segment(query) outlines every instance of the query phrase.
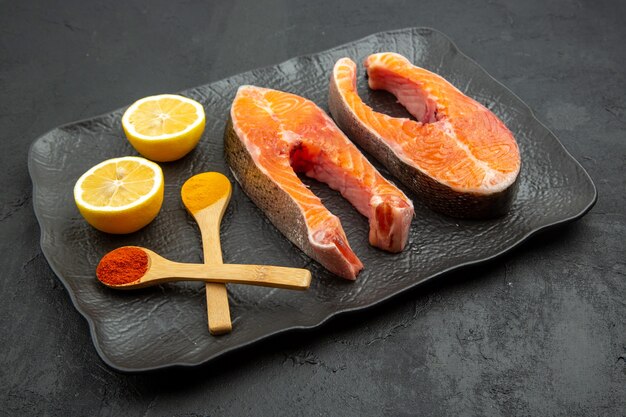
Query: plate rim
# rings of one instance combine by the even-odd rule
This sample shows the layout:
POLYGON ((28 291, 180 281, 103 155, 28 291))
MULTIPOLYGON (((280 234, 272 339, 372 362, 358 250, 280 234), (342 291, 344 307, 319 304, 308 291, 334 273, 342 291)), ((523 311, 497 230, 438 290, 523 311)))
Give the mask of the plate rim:
POLYGON ((452 39, 444 33, 434 28, 426 26, 416 26, 377 32, 341 44, 328 49, 292 57, 278 63, 252 69, 215 80, 208 83, 187 88, 177 93, 215 83, 254 71, 259 71, 280 66, 289 61, 302 59, 337 50, 349 45, 385 34, 391 34, 418 31, 430 31, 444 38, 450 44, 450 49, 475 65, 493 82, 512 96, 530 117, 554 139, 564 153, 584 175, 585 180, 591 185, 592 197, 584 208, 574 215, 560 219, 532 229, 514 242, 499 251, 488 256, 460 263, 425 277, 369 303, 332 312, 320 320, 312 324, 295 325, 271 332, 221 350, 201 360, 195 361, 176 361, 147 367, 130 367, 116 363, 102 350, 97 334, 95 322, 90 315, 86 313, 65 278, 59 273, 43 243, 49 235, 37 204, 40 187, 34 179, 40 177, 33 174, 37 168, 33 167, 34 161, 34 149, 38 143, 57 130, 105 117, 122 110, 130 105, 123 106, 110 111, 86 118, 76 120, 56 126, 36 138, 29 147, 27 165, 32 185, 32 198, 33 210, 41 233, 39 244, 42 253, 52 271, 62 283, 74 307, 87 322, 93 344, 101 360, 113 369, 125 373, 139 373, 174 368, 186 369, 202 365, 212 361, 221 356, 288 332, 308 330, 320 327, 336 316, 365 310, 386 302, 402 293, 409 291, 436 278, 456 270, 491 261, 502 256, 525 243, 537 233, 580 219, 592 209, 598 198, 597 188, 590 175, 582 165, 567 149, 549 127, 536 117, 535 112, 515 93, 495 78, 475 60, 460 50, 452 39))

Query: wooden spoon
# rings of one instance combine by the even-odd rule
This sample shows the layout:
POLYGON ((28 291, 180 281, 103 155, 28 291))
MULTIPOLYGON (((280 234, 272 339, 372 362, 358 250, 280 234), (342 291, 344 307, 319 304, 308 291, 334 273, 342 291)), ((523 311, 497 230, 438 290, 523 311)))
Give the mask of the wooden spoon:
MULTIPOLYGON (((219 231, 222 218, 231 196, 232 188, 228 179, 222 174, 215 172, 207 172, 190 177, 183 185, 181 191, 181 195, 184 205, 196 221, 200 229, 203 247, 204 264, 213 266, 223 264, 219 231)), ((214 335, 225 334, 232 330, 227 291, 225 284, 215 283, 206 283, 206 292, 208 323, 210 333, 214 335)))
POLYGON ((110 252, 102 258, 97 268, 96 273, 99 280, 110 288, 121 289, 136 289, 168 282, 179 281, 202 281, 210 283, 229 283, 253 285, 298 290, 305 290, 310 286, 311 274, 307 269, 257 265, 220 264, 210 265, 173 262, 146 248, 134 246, 125 246, 110 252), (146 257, 137 261, 119 261, 119 256, 132 251, 136 258, 137 250, 145 252, 146 257), (131 282, 116 283, 106 279, 106 275, 130 276, 131 282), (140 270, 138 266, 145 267, 140 270))

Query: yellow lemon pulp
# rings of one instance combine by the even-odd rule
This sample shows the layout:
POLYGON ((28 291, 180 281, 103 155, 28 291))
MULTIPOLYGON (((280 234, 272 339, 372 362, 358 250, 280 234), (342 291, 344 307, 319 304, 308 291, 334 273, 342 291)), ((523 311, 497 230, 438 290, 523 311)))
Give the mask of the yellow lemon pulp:
POLYGON ((171 161, 181 158, 193 149, 201 138, 205 125, 205 113, 201 104, 188 98, 176 95, 165 94, 143 98, 132 104, 124 114, 122 120, 122 126, 131 145, 141 154, 147 158, 158 161, 171 161))
POLYGON ((124 157, 107 160, 93 167, 80 177, 74 188, 74 199, 81 214, 89 224, 101 231, 118 234, 134 232, 145 226, 155 218, 159 211, 163 202, 164 184, 162 170, 157 164, 140 157, 124 157))

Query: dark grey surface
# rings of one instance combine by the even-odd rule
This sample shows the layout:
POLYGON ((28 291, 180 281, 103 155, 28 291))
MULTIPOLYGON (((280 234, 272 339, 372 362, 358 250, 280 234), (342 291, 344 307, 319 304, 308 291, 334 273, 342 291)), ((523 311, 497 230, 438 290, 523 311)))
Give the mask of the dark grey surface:
POLYGON ((621 2, 487 2, 464 4, 460 2, 388 3, 364 1, 352 6, 337 2, 228 3, 211 5, 199 2, 110 5, 69 2, 3 2, 0 6, 0 153, 2 160, 0 230, 2 241, 0 392, 0 413, 7 415, 365 415, 626 415, 626 308, 625 219, 626 103, 625 3, 621 2), (117 374, 101 362, 91 343, 86 323, 71 305, 70 298, 48 266, 39 249, 39 230, 32 211, 31 186, 26 167, 26 152, 32 140, 57 125, 117 108, 140 96, 166 91, 176 91, 349 41, 377 31, 416 25, 432 26, 450 35, 459 47, 528 103, 593 177, 599 190, 599 204, 581 221, 534 238, 512 254, 480 268, 468 269, 417 289, 369 311, 334 320, 318 331, 281 336, 194 370, 134 375, 117 374))
MULTIPOLYGON (((33 186, 33 204, 41 229, 41 247, 46 259, 68 289, 76 306, 90 322, 94 342, 105 362, 122 371, 140 371, 177 365, 197 365, 233 350, 287 330, 316 327, 339 313, 364 309, 454 269, 492 259, 516 247, 534 233, 577 219, 588 211, 596 200, 596 190, 590 178, 545 126, 536 119, 526 105, 456 48, 444 34, 429 28, 410 28, 378 33, 327 51, 289 60, 276 66, 255 70, 181 92, 199 101, 210 115, 201 141, 192 153, 174 163, 162 164, 166 189, 161 213, 149 227, 128 236, 107 235, 91 228, 79 214, 72 197, 73 185, 86 170, 107 158, 136 154, 121 130, 122 110, 53 129, 32 144, 28 160, 33 186), (523 163, 510 210, 504 215, 483 221, 459 220, 430 211, 422 199, 404 189, 416 206, 406 248, 399 254, 387 254, 369 245, 367 221, 337 193, 316 182, 310 187, 341 220, 352 247, 365 266, 355 282, 339 279, 286 240, 236 184, 222 223, 222 255, 225 263, 279 265, 309 269, 314 277, 308 291, 299 292, 235 285, 229 287, 230 306, 234 321, 234 331, 217 339, 207 332, 203 284, 180 283, 131 293, 110 290, 95 279, 94 269, 102 255, 125 244, 144 246, 174 261, 202 262, 200 238, 196 226, 181 203, 180 192, 183 183, 192 176, 207 171, 223 172, 235 183, 224 157, 224 133, 234 95, 240 85, 257 85, 303 95, 325 108, 329 95, 329 72, 339 57, 350 56, 359 62, 375 51, 395 51, 423 67, 435 71, 495 112, 511 129, 517 141, 523 163)), ((370 104, 387 115, 403 109, 389 95, 369 90, 365 76, 358 77, 358 89, 370 104)), ((385 177, 392 178, 384 167, 379 168, 385 177)))

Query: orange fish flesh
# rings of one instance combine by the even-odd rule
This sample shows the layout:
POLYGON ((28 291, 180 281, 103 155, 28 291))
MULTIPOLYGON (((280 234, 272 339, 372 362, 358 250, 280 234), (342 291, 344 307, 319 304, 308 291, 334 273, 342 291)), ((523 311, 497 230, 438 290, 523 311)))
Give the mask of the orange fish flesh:
POLYGON ((235 177, 246 193, 280 231, 294 244, 333 273, 348 279, 355 279, 363 265, 350 247, 339 218, 331 213, 300 179, 297 172, 322 182, 339 191, 360 213, 368 218, 370 227, 369 244, 387 251, 398 252, 405 247, 413 214, 413 205, 406 195, 379 173, 341 131, 327 114, 311 101, 293 94, 254 86, 241 86, 233 102, 225 135, 225 151, 226 159, 235 177))

